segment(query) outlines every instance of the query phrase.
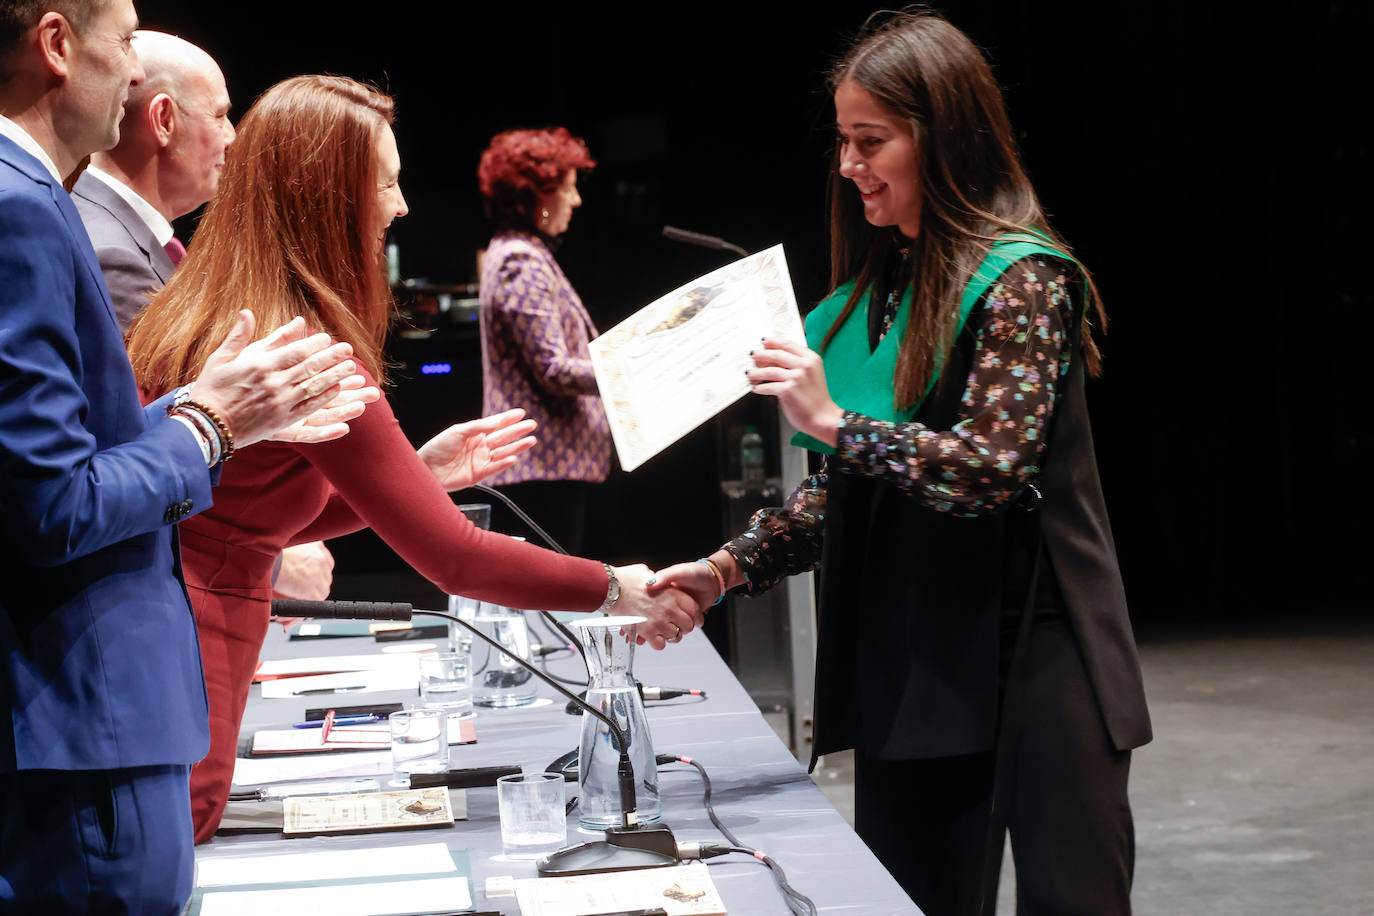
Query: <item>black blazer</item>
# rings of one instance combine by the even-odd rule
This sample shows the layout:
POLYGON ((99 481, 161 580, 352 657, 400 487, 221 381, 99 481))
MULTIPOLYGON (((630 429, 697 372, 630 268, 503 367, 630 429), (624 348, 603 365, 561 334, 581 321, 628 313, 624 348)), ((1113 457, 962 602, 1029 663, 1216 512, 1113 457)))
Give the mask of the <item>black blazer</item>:
MULTIPOLYGON (((1063 606, 1081 651, 1111 739, 1120 750, 1148 743, 1152 735, 1139 664, 1097 470, 1086 403, 1081 359, 1077 359, 1053 419, 1037 485, 1044 497, 1033 514, 1017 506, 980 518, 956 517, 929 509, 896 488, 872 478, 830 471, 821 571, 816 678, 816 756, 860 745, 874 759, 916 759, 976 752, 993 747, 998 720, 998 671, 1000 632, 1004 610, 1023 606, 1036 525, 1042 531, 1054 575, 1038 592, 1063 606)), ((951 352, 943 380, 913 419, 937 430, 955 424, 974 349, 975 332, 966 327, 951 352)))

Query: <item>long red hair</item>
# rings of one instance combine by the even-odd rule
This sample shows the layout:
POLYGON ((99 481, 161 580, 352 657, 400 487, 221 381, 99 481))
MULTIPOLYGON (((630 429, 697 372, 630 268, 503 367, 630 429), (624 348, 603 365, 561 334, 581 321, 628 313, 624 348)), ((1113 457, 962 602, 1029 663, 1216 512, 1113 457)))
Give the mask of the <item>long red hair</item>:
POLYGON ((346 78, 314 75, 291 78, 268 89, 244 115, 228 153, 219 186, 201 221, 191 247, 169 283, 152 300, 130 330, 129 355, 141 387, 159 393, 194 380, 243 307, 255 311, 259 338, 297 315, 305 317, 309 325, 353 345, 356 360, 379 380, 383 380, 383 346, 392 303, 375 237, 377 194, 377 136, 394 118, 394 101, 377 89, 346 78))

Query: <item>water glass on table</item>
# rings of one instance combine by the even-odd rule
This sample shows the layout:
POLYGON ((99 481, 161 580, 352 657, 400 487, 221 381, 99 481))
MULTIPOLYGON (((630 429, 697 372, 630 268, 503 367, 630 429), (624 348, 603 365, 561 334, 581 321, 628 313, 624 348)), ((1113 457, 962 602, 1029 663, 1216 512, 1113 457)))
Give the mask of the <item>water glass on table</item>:
MULTIPOLYGON (((480 603, 477 599, 456 595, 448 595, 448 614, 458 617, 470 624, 474 623, 480 603)), ((471 632, 451 619, 448 623, 448 650, 471 655, 474 637, 471 632)))
POLYGON ((422 704, 425 708, 444 710, 451 718, 470 718, 476 715, 473 708, 470 657, 463 652, 438 652, 419 656, 419 687, 422 704))
POLYGON ((411 774, 447 773, 449 764, 448 747, 447 712, 437 709, 411 708, 393 712, 389 717, 393 771, 392 786, 409 787, 411 774))
MULTIPOLYGON (((457 595, 447 595, 447 612, 471 623, 475 618, 479 602, 475 599, 457 595)), ((483 530, 490 530, 491 505, 484 503, 459 504, 460 511, 477 527, 483 530)), ((449 650, 470 653, 473 640, 471 633, 456 623, 448 621, 449 639, 449 650)))
POLYGON ((505 651, 495 649, 486 641, 474 641, 472 656, 473 684, 473 702, 475 706, 490 708, 509 708, 529 705, 537 702, 537 683, 526 665, 531 657, 529 633, 524 612, 484 602, 479 607, 475 622, 481 632, 505 651))
POLYGON ((503 853, 508 857, 524 859, 539 858, 565 847, 567 841, 564 779, 561 774, 539 772, 516 774, 499 777, 497 783, 503 853))

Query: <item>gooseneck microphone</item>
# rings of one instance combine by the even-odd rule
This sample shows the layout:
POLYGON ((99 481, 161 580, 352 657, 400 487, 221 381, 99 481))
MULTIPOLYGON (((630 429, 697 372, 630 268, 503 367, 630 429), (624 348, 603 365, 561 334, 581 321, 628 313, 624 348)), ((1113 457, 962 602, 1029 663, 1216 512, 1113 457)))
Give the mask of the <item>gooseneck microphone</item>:
POLYGON ((733 252, 743 257, 748 256, 749 252, 745 249, 721 238, 665 225, 663 229, 663 236, 671 240, 708 248, 733 252))
POLYGON ((547 876, 562 876, 658 867, 677 864, 679 858, 676 842, 670 829, 663 825, 642 825, 638 823, 634 774, 625 733, 613 719, 594 707, 524 659, 516 655, 463 619, 443 612, 413 609, 413 605, 400 603, 340 601, 309 601, 282 599, 271 602, 273 616, 402 621, 410 621, 414 615, 438 617, 455 623, 538 678, 584 711, 606 724, 620 750, 617 774, 622 812, 622 826, 606 829, 607 840, 580 844, 551 854, 538 862, 538 873, 547 876))

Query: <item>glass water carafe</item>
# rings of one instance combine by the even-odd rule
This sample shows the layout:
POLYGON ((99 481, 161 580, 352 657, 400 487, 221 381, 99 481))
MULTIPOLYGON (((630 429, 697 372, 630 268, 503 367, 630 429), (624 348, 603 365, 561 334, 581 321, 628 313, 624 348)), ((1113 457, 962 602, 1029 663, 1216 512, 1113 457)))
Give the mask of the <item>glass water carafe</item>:
MULTIPOLYGON (((637 625, 645 620, 637 617, 605 617, 579 621, 575 624, 582 632, 590 678, 586 701, 616 723, 624 734, 635 777, 638 821, 651 824, 660 820, 660 801, 654 748, 642 699, 636 686, 632 671, 637 625)), ((584 711, 579 754, 580 826, 586 829, 599 831, 622 823, 618 770, 620 747, 607 724, 584 711)))

